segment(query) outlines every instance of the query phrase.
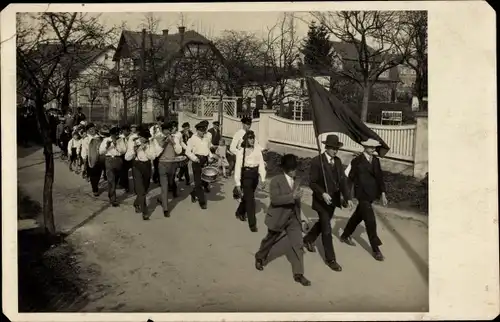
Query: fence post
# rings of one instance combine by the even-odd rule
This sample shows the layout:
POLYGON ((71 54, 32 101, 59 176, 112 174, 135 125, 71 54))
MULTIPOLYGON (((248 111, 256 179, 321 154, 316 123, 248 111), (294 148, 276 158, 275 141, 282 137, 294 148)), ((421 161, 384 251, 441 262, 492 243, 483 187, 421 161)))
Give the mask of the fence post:
POLYGON ((415 115, 416 121, 414 151, 414 177, 421 179, 425 177, 426 173, 428 173, 428 112, 416 112, 415 115))
POLYGON ((269 116, 275 114, 275 111, 271 109, 262 109, 264 110, 260 110, 259 125, 258 141, 262 148, 265 149, 267 148, 270 121, 269 116))

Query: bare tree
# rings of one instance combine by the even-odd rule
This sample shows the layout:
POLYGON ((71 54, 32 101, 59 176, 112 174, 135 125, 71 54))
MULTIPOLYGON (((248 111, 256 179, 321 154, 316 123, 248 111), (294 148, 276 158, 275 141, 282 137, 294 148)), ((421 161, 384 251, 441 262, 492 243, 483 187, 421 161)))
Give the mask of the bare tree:
POLYGON ((341 41, 355 48, 355 57, 351 57, 348 53, 341 53, 336 62, 342 67, 335 69, 329 66, 324 66, 332 71, 332 75, 339 75, 349 78, 358 84, 363 89, 363 96, 361 112, 361 120, 366 121, 368 114, 368 104, 371 90, 381 74, 404 62, 406 58, 407 50, 401 50, 396 55, 397 47, 394 41, 401 33, 400 13, 395 11, 341 11, 337 12, 312 12, 311 15, 341 41))
POLYGON ((294 16, 285 12, 275 25, 268 29, 267 37, 263 40, 261 48, 260 57, 262 63, 261 70, 262 81, 256 83, 264 99, 264 103, 269 110, 282 102, 287 97, 291 95, 296 95, 298 88, 292 88, 290 78, 296 75, 297 70, 294 66, 299 55, 300 51, 300 41, 296 33, 296 25, 294 16))
POLYGON ((53 208, 52 189, 54 178, 54 165, 53 148, 48 116, 43 106, 54 98, 50 92, 51 84, 58 83, 53 81, 65 72, 62 63, 63 57, 67 56, 71 49, 81 46, 95 46, 103 41, 106 32, 102 26, 98 24, 98 16, 90 17, 85 13, 51 13, 25 14, 17 16, 17 41, 16 46, 18 78, 22 79, 21 83, 24 84, 24 89, 34 98, 36 118, 43 140, 45 163, 45 175, 43 193, 43 215, 45 232, 50 236, 56 236, 53 208))
POLYGON ((414 89, 419 102, 419 106, 422 106, 424 97, 427 96, 427 86, 428 64, 427 59, 428 55, 427 51, 428 47, 428 31, 427 12, 425 11, 407 11, 402 14, 401 24, 402 26, 401 30, 402 32, 394 41, 397 47, 397 50, 404 55, 405 59, 404 63, 409 67, 415 71, 416 77, 414 89))

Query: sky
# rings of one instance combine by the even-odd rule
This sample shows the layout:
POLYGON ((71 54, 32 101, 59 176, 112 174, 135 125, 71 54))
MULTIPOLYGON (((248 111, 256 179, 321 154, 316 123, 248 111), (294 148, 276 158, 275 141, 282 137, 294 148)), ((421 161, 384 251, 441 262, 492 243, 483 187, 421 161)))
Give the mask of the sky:
MULTIPOLYGON (((219 37, 224 30, 231 30, 246 31, 254 33, 259 36, 267 34, 267 30, 277 23, 283 13, 279 12, 221 12, 155 12, 154 17, 160 19, 159 30, 165 29, 169 29, 171 33, 177 33, 177 27, 181 25, 182 19, 187 29, 192 29, 210 38, 219 37)), ((127 25, 127 29, 137 31, 141 30, 147 13, 130 12, 114 13, 105 12, 99 15, 102 23, 111 26, 115 25, 120 26, 125 21, 127 25)), ((296 19, 297 27, 297 36, 302 37, 306 36, 308 28, 307 24, 303 20, 296 19)), ((303 12, 302 16, 307 15, 303 12)))

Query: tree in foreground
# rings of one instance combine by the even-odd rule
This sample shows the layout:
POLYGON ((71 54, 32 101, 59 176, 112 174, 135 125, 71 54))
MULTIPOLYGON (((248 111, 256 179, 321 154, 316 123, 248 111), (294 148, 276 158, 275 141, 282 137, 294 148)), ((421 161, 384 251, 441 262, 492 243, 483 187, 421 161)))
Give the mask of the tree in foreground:
POLYGON ((92 17, 85 13, 67 13, 45 12, 34 14, 18 14, 17 18, 16 49, 18 83, 24 92, 24 96, 28 97, 34 101, 36 117, 39 129, 42 135, 45 164, 45 172, 42 209, 44 222, 44 230, 50 236, 56 236, 56 229, 54 219, 52 190, 54 179, 54 165, 53 142, 49 125, 49 117, 45 111, 45 104, 53 100, 54 85, 61 84, 60 80, 64 78, 66 69, 63 62, 67 56, 81 47, 98 46, 104 42, 104 37, 109 33, 98 22, 98 16, 92 17))

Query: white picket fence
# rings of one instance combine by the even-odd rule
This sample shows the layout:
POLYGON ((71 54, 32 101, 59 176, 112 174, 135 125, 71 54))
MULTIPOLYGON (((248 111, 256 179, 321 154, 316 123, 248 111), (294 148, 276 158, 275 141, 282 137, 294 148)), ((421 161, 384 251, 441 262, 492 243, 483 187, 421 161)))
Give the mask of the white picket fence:
MULTIPOLYGON (((317 149, 317 143, 312 121, 296 121, 284 118, 271 114, 267 114, 268 119, 266 136, 261 135, 261 119, 254 119, 252 123, 252 129, 255 133, 257 138, 262 141, 273 142, 298 147, 317 149)), ((366 125, 379 135, 390 148, 390 150, 386 157, 407 161, 414 161, 414 152, 416 125, 388 125, 368 124, 366 125)), ((228 137, 232 137, 236 131, 242 127, 240 119, 229 115, 224 115, 223 122, 223 136, 228 137)), ((178 122, 189 122, 193 128, 199 121, 206 120, 210 122, 218 119, 217 112, 210 116, 200 116, 188 112, 184 112, 178 122)), ((344 143, 343 150, 355 152, 362 151, 362 147, 344 134, 340 133, 334 133, 339 136, 340 140, 344 143)), ((327 132, 320 137, 320 142, 328 134, 327 132)))

